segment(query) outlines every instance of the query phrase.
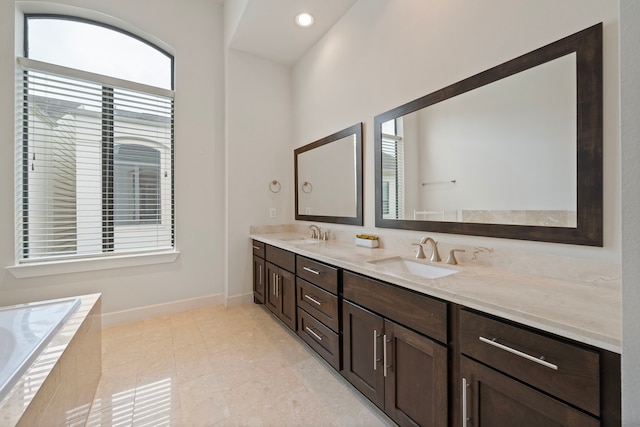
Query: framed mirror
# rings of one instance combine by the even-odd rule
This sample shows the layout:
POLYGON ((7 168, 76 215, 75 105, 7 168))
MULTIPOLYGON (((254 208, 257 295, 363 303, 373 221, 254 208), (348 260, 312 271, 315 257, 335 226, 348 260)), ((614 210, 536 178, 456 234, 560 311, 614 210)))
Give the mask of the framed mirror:
POLYGON ((363 171, 362 162, 363 151, 362 146, 363 124, 359 123, 350 127, 294 150, 295 196, 295 220, 302 220, 357 225, 363 225, 363 171))
POLYGON ((582 31, 379 115, 374 118, 376 226, 382 227, 597 246, 603 246, 602 153, 603 124, 602 39, 602 23, 582 31))

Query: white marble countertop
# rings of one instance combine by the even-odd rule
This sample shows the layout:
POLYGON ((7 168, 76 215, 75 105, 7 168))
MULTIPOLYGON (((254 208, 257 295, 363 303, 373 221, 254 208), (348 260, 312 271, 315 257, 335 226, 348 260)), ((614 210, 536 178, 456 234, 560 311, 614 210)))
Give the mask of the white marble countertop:
MULTIPOLYGON (((348 270, 375 278, 438 298, 491 314, 613 352, 621 353, 621 291, 620 286, 554 279, 465 263, 456 266, 461 272, 437 279, 426 279, 418 276, 389 273, 370 261, 396 256, 405 255, 386 249, 359 247, 346 242, 333 240, 314 243, 293 243, 292 239, 303 239, 301 235, 289 233, 250 234, 253 239, 348 270)), ((437 265, 447 266, 444 262, 437 265)))

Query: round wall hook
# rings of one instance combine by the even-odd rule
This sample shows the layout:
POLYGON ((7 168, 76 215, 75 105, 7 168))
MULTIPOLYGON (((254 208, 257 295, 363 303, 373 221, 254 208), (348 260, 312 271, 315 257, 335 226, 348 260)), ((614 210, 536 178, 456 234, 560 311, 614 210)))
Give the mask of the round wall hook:
POLYGON ((313 191, 313 187, 311 183, 307 181, 305 181, 302 185, 302 191, 305 193, 309 194, 313 191))
POLYGON ((272 193, 276 193, 280 192, 281 188, 281 185, 278 180, 274 180, 269 183, 269 189, 272 193))

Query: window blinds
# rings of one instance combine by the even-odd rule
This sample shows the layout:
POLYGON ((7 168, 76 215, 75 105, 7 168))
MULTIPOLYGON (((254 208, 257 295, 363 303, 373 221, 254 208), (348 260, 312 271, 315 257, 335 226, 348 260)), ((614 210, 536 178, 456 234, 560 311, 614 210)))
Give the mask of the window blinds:
POLYGON ((383 134, 382 143, 383 197, 383 218, 392 219, 404 219, 404 145, 401 137, 394 135, 383 134))
POLYGON ((17 261, 21 263, 69 258, 105 256, 144 251, 168 250, 174 247, 174 212, 173 179, 174 150, 173 137, 173 92, 166 90, 31 60, 19 57, 16 154, 16 181, 17 261))

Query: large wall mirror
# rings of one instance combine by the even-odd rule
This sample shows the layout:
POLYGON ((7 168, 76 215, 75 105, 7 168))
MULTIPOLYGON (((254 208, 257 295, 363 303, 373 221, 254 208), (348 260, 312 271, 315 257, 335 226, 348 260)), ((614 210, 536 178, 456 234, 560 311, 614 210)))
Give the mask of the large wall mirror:
POLYGON ((374 121, 375 147, 376 226, 438 232, 598 246, 602 246, 602 134, 602 23, 582 31, 377 116, 374 121))
POLYGON ((301 220, 327 222, 356 225, 363 225, 363 207, 362 146, 363 124, 359 123, 314 142, 294 150, 295 190, 295 219, 301 220))

